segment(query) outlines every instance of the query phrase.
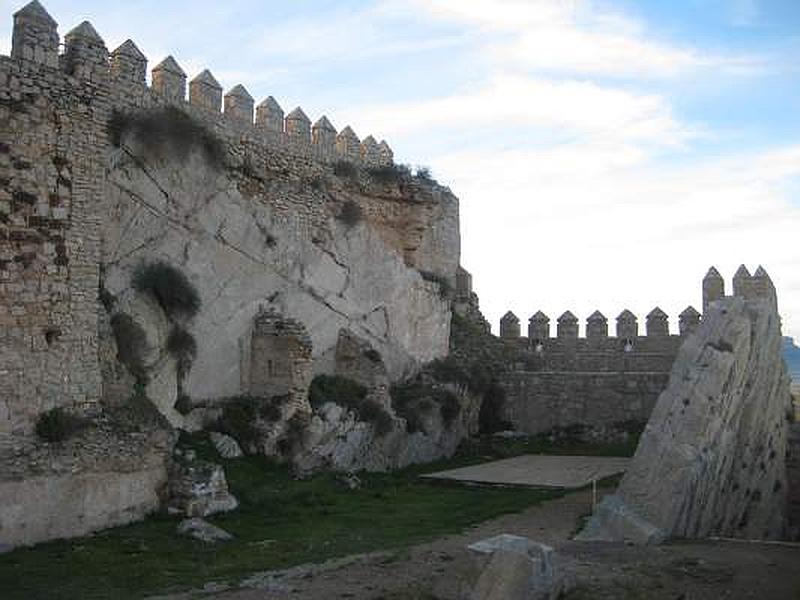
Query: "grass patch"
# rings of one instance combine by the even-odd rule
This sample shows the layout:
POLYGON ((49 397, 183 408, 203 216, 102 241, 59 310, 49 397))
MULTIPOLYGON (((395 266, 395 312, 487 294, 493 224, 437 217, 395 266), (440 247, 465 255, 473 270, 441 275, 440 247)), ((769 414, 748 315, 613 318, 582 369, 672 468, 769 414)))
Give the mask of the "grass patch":
POLYGON ((138 598, 148 594, 173 592, 200 586, 207 581, 236 581, 252 573, 365 552, 400 549, 462 530, 500 515, 517 512, 562 494, 558 492, 524 489, 472 487, 429 482, 416 478, 425 468, 419 467, 388 474, 362 474, 362 488, 351 491, 336 483, 334 474, 325 474, 303 481, 292 480, 286 467, 281 467, 261 457, 249 457, 223 462, 231 489, 242 504, 238 511, 208 519, 236 536, 235 540, 219 546, 209 546, 174 534, 178 520, 161 515, 135 525, 106 531, 89 538, 56 542, 0 556, 0 585, 4 600, 39 598, 63 599, 138 598))

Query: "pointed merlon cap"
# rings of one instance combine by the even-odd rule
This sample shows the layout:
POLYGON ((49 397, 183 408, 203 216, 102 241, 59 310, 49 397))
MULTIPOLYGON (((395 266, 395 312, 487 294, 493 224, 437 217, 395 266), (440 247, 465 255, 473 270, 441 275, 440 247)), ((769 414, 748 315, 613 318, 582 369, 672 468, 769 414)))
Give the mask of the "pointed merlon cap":
POLYGON ((617 320, 620 321, 634 321, 638 318, 629 310, 625 309, 618 315, 617 320))
POLYGON ((379 148, 380 148, 382 152, 388 152, 390 155, 392 152, 391 148, 389 145, 385 140, 382 140, 379 144, 379 148))
POLYGON ((681 312, 679 316, 681 319, 694 318, 702 316, 693 306, 689 306, 681 312))
POLYGON ((187 77, 185 73, 172 56, 170 55, 160 63, 152 69, 153 72, 166 71, 183 77, 187 77))
POLYGON ((210 87, 212 87, 218 90, 222 90, 222 87, 209 70, 205 69, 193 79, 191 83, 201 83, 210 87))
POLYGON ((721 275, 718 270, 714 267, 712 266, 707 273, 704 278, 704 280, 715 279, 721 280, 723 279, 721 275))
POLYGON ((592 322, 603 322, 607 321, 607 318, 598 310, 595 311, 595 312, 590 315, 587 319, 587 321, 592 322))
POLYGON ((272 112, 283 112, 283 110, 273 96, 269 96, 259 104, 257 108, 267 109, 272 112))
POLYGON ((372 135, 368 135, 362 142, 363 145, 368 146, 372 146, 376 147, 378 146, 377 142, 373 136, 372 135))
POLYGON ((253 101, 252 97, 243 85, 238 84, 227 93, 225 97, 235 97, 244 99, 249 101, 253 101))
POLYGON ((146 58, 132 40, 128 39, 111 53, 114 55, 122 55, 130 57, 140 61, 146 61, 146 58))
POLYGON ((341 138, 353 139, 359 141, 358 137, 352 128, 348 124, 338 135, 338 137, 341 138))
POLYGON ((736 278, 747 277, 747 278, 751 277, 751 275, 749 271, 743 263, 742 265, 740 265, 736 272, 734 276, 736 278))
POLYGON ((517 316, 511 311, 509 311, 501 318, 501 322, 518 322, 519 320, 517 316))
POLYGON ((534 315, 530 317, 529 321, 532 322, 542 322, 546 321, 549 322, 549 317, 540 310, 541 311, 537 311, 534 315))
POLYGON ((760 278, 770 279, 770 277, 767 272, 763 267, 764 266, 759 265, 753 276, 753 277, 760 278))
POLYGON ((65 40, 79 38, 104 43, 102 39, 89 21, 84 21, 74 28, 65 35, 65 40))
POLYGON ((648 319, 665 319, 669 316, 661 309, 659 307, 655 307, 646 317, 648 319))
POLYGON ((57 23, 37 0, 32 0, 31 2, 12 15, 16 18, 21 17, 42 22, 53 28, 57 28, 57 23))
POLYGON ((311 122, 310 120, 301 108, 298 106, 286 116, 287 120, 294 120, 303 121, 310 124, 311 122))
POLYGON ((336 130, 330 122, 326 116, 323 116, 313 125, 313 129, 325 130, 326 131, 336 132, 336 130))
POLYGON ((571 311, 567 310, 558 318, 558 322, 577 322, 577 318, 571 311))

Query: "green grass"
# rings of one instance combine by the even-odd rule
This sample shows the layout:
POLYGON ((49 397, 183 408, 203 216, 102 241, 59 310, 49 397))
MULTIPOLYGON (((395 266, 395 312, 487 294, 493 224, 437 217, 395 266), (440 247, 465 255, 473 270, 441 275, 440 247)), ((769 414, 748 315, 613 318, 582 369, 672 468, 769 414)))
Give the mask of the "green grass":
MULTIPOLYGON (((236 581, 252 573, 365 552, 389 549, 396 550, 457 531, 504 514, 518 512, 543 501, 560 496, 562 492, 517 488, 470 487, 419 480, 418 474, 480 461, 481 453, 468 451, 452 460, 386 474, 361 474, 362 488, 352 491, 336 483, 334 475, 322 475, 302 482, 292 479, 286 467, 255 457, 223 462, 233 492, 241 502, 240 510, 208 519, 236 536, 233 542, 210 546, 174 535, 177 519, 159 515, 138 524, 109 530, 87 538, 54 542, 0 556, 0 588, 3 600, 47 598, 108 598, 123 599, 196 587, 210 581, 236 581)), ((192 443, 201 458, 212 454, 207 444, 194 438, 192 443)))

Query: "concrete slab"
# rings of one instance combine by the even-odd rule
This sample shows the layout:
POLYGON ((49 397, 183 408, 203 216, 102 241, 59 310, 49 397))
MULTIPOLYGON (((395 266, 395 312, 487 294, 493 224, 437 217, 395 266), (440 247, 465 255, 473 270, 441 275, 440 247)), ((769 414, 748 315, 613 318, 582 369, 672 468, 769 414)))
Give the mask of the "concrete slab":
POLYGON ((478 483, 534 486, 564 488, 578 488, 588 485, 594 480, 599 480, 626 471, 631 458, 621 457, 558 456, 548 455, 523 455, 517 457, 425 475, 423 477, 434 479, 439 479, 478 483))

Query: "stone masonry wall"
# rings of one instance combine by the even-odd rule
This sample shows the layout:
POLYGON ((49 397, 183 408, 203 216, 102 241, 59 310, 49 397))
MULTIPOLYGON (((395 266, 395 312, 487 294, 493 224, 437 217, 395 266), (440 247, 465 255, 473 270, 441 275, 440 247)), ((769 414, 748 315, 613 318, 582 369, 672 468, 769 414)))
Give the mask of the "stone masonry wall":
POLYGON ((95 208, 100 202, 104 165, 105 124, 108 116, 108 89, 99 83, 68 77, 57 68, 0 57, 0 435, 29 432, 35 415, 54 406, 85 408, 99 401, 101 384, 97 361, 97 295, 99 271, 99 222, 95 208))
MULTIPOLYGON (((147 60, 129 39, 110 54, 94 28, 86 21, 60 39, 55 22, 35 0, 15 14, 11 57, 0 57, 0 436, 31 433, 36 415, 58 405, 87 411, 101 399, 102 387, 98 355, 98 293, 101 282, 115 294, 129 285, 131 268, 143 260, 189 256, 188 277, 213 276, 202 300, 220 303, 214 309, 234 311, 242 332, 259 304, 272 297, 272 308, 285 312, 289 305, 308 327, 316 349, 333 348, 340 327, 356 327, 386 354, 394 377, 446 352, 449 323, 448 305, 440 299, 437 285, 423 279, 418 271, 428 271, 454 283, 459 254, 458 201, 445 187, 410 177, 386 185, 366 174, 375 169, 394 169, 391 148, 369 136, 361 142, 349 126, 338 134, 326 117, 312 124, 299 108, 286 115, 271 96, 257 107, 241 85, 224 94, 210 73, 200 74, 187 98, 187 77, 171 56, 154 68, 151 87, 146 82, 147 60), (109 123, 113 114, 135 115, 167 105, 177 108, 208 128, 225 146, 224 176, 213 176, 201 160, 182 164, 173 157, 149 163, 142 162, 134 144, 115 147, 109 139, 109 123), (349 201, 358 205, 362 222, 356 227, 338 225, 335 218, 349 201), (355 165, 357 177, 335 176, 337 165, 343 161, 355 165), (243 297, 239 288, 265 272, 268 278, 243 297), (244 306, 230 306, 232 295, 243 299, 244 306)), ((190 392, 205 397, 236 392, 241 374, 221 364, 219 378, 207 371, 219 357, 202 349, 197 370, 209 376, 188 382, 190 392)), ((214 348, 227 357, 233 348, 214 348)))
POLYGON ((598 340, 576 339, 569 343, 555 338, 544 340, 540 351, 522 349, 520 360, 500 380, 506 392, 505 418, 518 430, 533 434, 573 425, 608 426, 629 421, 644 422, 648 419, 658 397, 668 383, 670 369, 682 341, 680 335, 657 338, 638 337, 630 350, 626 352, 622 341, 614 337, 598 340))

